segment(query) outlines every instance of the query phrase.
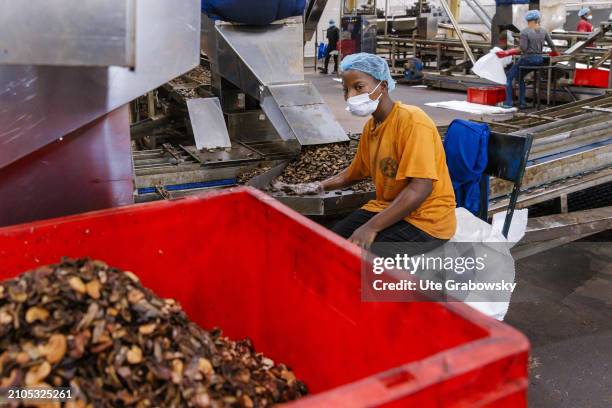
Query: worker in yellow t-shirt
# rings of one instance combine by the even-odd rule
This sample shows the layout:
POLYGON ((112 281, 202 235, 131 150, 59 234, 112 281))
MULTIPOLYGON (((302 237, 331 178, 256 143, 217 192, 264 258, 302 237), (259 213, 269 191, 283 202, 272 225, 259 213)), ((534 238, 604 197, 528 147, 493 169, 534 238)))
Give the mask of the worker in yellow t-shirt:
POLYGON ((441 138, 434 123, 420 108, 393 101, 388 94, 395 86, 385 60, 373 54, 361 53, 348 56, 341 62, 342 78, 347 110, 358 116, 371 116, 364 127, 356 156, 349 167, 325 181, 294 186, 296 191, 305 194, 343 188, 367 178, 371 178, 376 188, 376 198, 338 223, 333 229, 338 234, 365 248, 369 248, 373 242, 420 242, 443 243, 454 235, 456 227, 455 209, 456 204, 441 138))

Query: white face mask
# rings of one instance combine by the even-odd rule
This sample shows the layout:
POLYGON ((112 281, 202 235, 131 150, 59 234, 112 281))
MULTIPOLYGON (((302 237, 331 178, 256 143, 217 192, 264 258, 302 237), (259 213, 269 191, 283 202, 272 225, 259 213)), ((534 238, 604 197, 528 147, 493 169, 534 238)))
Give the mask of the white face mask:
POLYGON ((370 115, 375 112, 378 106, 382 93, 376 100, 371 100, 370 97, 376 90, 382 82, 382 80, 374 89, 372 92, 358 95, 348 98, 346 102, 347 104, 346 110, 352 114, 356 116, 364 117, 370 115))
POLYGON ((590 15, 586 17, 588 20, 592 20, 592 15, 590 15))

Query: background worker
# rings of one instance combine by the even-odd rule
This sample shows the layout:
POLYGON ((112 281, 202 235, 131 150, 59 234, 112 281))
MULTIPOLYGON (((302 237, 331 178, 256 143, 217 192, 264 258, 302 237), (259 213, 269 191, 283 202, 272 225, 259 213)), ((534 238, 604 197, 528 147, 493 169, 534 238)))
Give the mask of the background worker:
POLYGON ((525 101, 526 85, 520 69, 521 66, 539 66, 543 64, 543 47, 545 41, 552 50, 550 56, 555 56, 559 55, 550 35, 545 29, 540 26, 541 13, 537 10, 531 10, 524 16, 529 26, 520 32, 520 48, 514 48, 509 50, 496 52, 496 55, 500 58, 504 58, 508 56, 522 54, 522 56, 515 62, 507 73, 506 98, 503 108, 511 108, 513 105, 513 82, 518 76, 519 86, 519 108, 523 110, 526 106, 525 101))
POLYGON ((338 223, 333 231, 366 249, 374 242, 427 242, 426 248, 432 248, 442 244, 454 235, 456 226, 455 210, 456 204, 441 138, 434 123, 420 108, 393 101, 388 94, 395 86, 386 61, 374 54, 360 53, 347 56, 342 62, 342 78, 347 110, 354 115, 369 118, 363 129, 357 153, 350 166, 336 175, 320 182, 290 186, 292 190, 301 193, 314 193, 343 188, 370 177, 376 188, 376 198, 338 223))
POLYGON ((338 56, 339 54, 337 46, 339 39, 340 35, 340 31, 336 25, 334 20, 329 20, 329 27, 327 30, 327 38, 328 42, 327 49, 325 54, 325 58, 324 67, 321 73, 328 74, 328 66, 330 61, 330 57, 333 56, 334 60, 334 69, 333 73, 336 74, 338 73, 338 56))
POLYGON ((593 26, 590 20, 592 20, 592 13, 588 7, 582 7, 578 12, 579 20, 576 31, 581 32, 589 32, 589 33, 593 31, 593 26))

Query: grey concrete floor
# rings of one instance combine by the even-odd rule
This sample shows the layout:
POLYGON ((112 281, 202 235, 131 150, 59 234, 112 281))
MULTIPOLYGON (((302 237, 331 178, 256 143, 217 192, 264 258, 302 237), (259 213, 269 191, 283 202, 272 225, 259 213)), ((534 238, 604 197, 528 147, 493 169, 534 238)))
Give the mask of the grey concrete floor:
MULTIPOLYGON (((517 262, 517 287, 505 321, 524 333, 530 340, 532 349, 529 378, 529 406, 540 408, 612 408, 612 230, 594 237, 600 242, 589 244, 570 244, 521 260, 517 262)), ((392 96, 397 100, 422 107, 438 125, 444 125, 456 118, 474 119, 474 116, 452 111, 422 106, 426 101, 465 100, 465 94, 398 85, 392 96)), ((310 74, 306 77, 314 83, 338 120, 351 133, 360 132, 366 119, 353 117, 345 110, 341 84, 333 80, 334 76, 310 74)))
POLYGON ((517 262, 517 278, 518 286, 505 321, 523 332, 530 339, 532 359, 530 368, 529 397, 530 406, 564 408, 586 407, 597 408, 612 407, 612 230, 594 237, 601 241, 592 243, 580 242, 553 249, 517 262))

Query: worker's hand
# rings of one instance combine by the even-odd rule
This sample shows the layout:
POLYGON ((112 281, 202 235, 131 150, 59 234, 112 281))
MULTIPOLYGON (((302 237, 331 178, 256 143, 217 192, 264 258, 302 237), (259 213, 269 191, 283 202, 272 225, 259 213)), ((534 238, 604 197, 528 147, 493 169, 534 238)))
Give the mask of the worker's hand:
POLYGON ((348 240, 353 243, 365 249, 369 249, 372 244, 376 238, 378 232, 366 224, 365 224, 355 230, 348 240))
POLYGON ((505 51, 499 51, 495 53, 498 58, 504 58, 508 56, 507 52, 505 51))
POLYGON ((322 193, 325 191, 321 182, 312 182, 309 183, 296 184, 292 186, 292 190, 298 195, 310 195, 322 193))
POLYGON ((271 189, 274 191, 283 191, 287 192, 292 191, 290 187, 291 186, 290 184, 279 181, 274 181, 271 185, 271 189))
POLYGON ((282 191, 299 195, 309 195, 318 194, 324 192, 323 185, 319 182, 306 183, 296 184, 289 184, 277 181, 273 185, 274 190, 282 191))
POLYGON ((551 51, 549 54, 550 57, 557 57, 561 54, 557 51, 551 51))

